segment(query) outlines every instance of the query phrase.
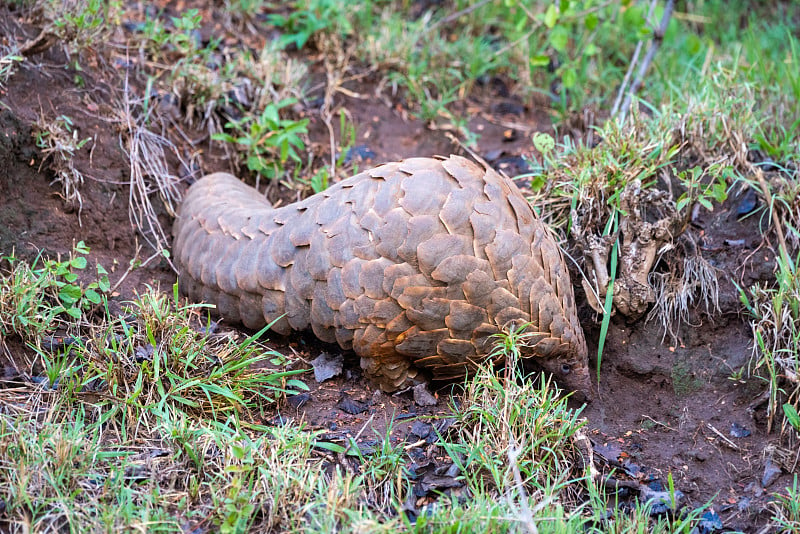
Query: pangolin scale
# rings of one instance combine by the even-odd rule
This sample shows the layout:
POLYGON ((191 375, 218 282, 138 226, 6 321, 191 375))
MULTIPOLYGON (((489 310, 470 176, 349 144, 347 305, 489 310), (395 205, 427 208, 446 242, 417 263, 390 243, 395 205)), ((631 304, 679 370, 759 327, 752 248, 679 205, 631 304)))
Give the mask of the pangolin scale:
POLYGON ((488 356, 497 339, 492 336, 512 324, 528 323, 529 338, 522 352, 555 376, 562 386, 588 396, 591 392, 584 334, 578 322, 572 286, 561 250, 513 182, 460 156, 445 158, 414 158, 364 171, 300 202, 274 209, 260 193, 225 172, 205 176, 189 188, 174 224, 174 258, 180 272, 179 287, 190 299, 216 304, 220 316, 255 330, 277 319, 272 329, 281 334, 310 328, 318 338, 355 351, 367 376, 389 392, 409 384, 422 369, 437 379, 461 378, 488 356))

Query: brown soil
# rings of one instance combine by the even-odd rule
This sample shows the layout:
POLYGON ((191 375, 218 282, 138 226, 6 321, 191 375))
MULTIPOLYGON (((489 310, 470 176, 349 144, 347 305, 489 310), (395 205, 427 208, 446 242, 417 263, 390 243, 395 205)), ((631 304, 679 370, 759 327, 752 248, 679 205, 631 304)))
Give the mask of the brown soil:
MULTIPOLYGON (((772 255, 759 247, 762 240, 755 221, 738 222, 732 201, 713 214, 702 213, 693 229, 705 257, 721 270, 720 306, 723 310, 711 319, 702 313, 693 313, 694 327, 683 327, 679 343, 672 347, 657 323, 612 321, 603 356, 599 397, 583 410, 598 453, 614 461, 635 463, 650 479, 664 481, 671 472, 677 488, 686 494, 691 508, 710 501, 728 529, 752 532, 767 521, 768 492, 787 486, 790 476, 785 474, 765 490, 760 486, 768 447, 778 442, 777 433, 767 434, 764 407, 748 408, 763 390, 761 383, 735 381, 730 376, 750 358, 752 337, 746 319, 741 316, 736 283, 772 278, 772 255), (749 437, 735 438, 729 434, 734 423, 751 430, 749 437)), ((31 258, 41 251, 46 255, 66 254, 79 239, 91 247, 90 264, 96 260, 110 270, 113 285, 135 256, 140 239, 129 221, 126 204, 129 167, 116 132, 103 114, 121 80, 107 79, 88 67, 82 73, 86 89, 77 88, 64 55, 55 47, 25 63, 11 79, 0 98, 0 254, 31 258), (80 211, 66 205, 53 178, 34 143, 30 127, 42 112, 49 117, 71 116, 83 137, 93 136, 92 149, 79 151, 77 165, 88 178, 80 189, 84 201, 80 211)), ((287 406, 282 416, 305 419, 313 427, 326 429, 335 436, 357 435, 366 424, 380 433, 391 427, 396 440, 406 438, 412 415, 447 416, 450 398, 447 388, 439 391, 439 406, 424 409, 414 404, 410 392, 394 396, 374 392, 362 378, 356 359, 348 358, 343 376, 316 386, 310 373, 303 377, 312 387, 309 401, 298 410, 287 406), (336 405, 345 394, 367 403, 366 412, 349 415, 336 405)), ((529 133, 551 128, 546 112, 533 103, 516 99, 499 79, 480 86, 463 106, 473 118, 469 128, 481 135, 476 152, 513 175, 519 171, 517 156, 531 152, 529 133)), ((400 99, 351 98, 337 95, 337 104, 349 109, 357 129, 357 144, 364 144, 375 153, 375 163, 406 157, 463 152, 443 130, 434 130, 410 116, 400 99)), ((164 262, 133 270, 118 290, 122 302, 149 284, 170 288, 176 276, 164 262)), ((294 351, 310 361, 322 351, 337 352, 335 347, 323 346, 305 335, 274 342, 279 351, 294 351)), ((596 353, 599 330, 595 314, 584 304, 582 314, 591 353, 596 353)), ((327 131, 320 117, 309 110, 311 137, 323 152, 328 145, 327 131)), ((348 90, 368 96, 376 92, 373 80, 347 83, 348 90)), ((201 171, 228 170, 220 155, 209 154, 201 171)), ((9 343, 10 358, 17 366, 28 360, 21 344, 9 343)), ((0 9, 0 28, 16 27, 15 14, 0 9)), ((361 442, 375 438, 372 429, 361 433, 361 442)))

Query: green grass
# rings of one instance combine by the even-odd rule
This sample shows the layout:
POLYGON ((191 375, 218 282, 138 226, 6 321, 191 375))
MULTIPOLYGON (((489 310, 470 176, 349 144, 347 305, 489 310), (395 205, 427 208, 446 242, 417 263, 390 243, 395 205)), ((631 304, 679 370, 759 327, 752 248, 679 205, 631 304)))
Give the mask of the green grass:
POLYGON ((0 337, 15 335, 26 341, 37 341, 46 333, 69 324, 70 320, 82 320, 83 314, 103 302, 102 294, 109 291, 110 286, 106 271, 100 264, 96 265, 94 280, 82 284, 79 280, 79 274, 85 270, 88 264, 86 256, 91 250, 81 241, 74 248, 68 259, 42 259, 40 254, 31 264, 19 260, 12 255, 0 258, 0 266, 7 265, 0 273, 0 337))
POLYGON ((792 486, 786 488, 786 494, 777 496, 774 508, 775 514, 772 519, 782 530, 781 532, 797 532, 800 528, 800 482, 798 482, 798 477, 795 473, 793 480, 792 486))
MULTIPOLYGON (((777 286, 760 284, 741 291, 741 298, 752 319, 751 324, 755 341, 753 349, 752 371, 767 382, 769 393, 769 428, 773 427, 775 417, 782 418, 783 414, 778 408, 786 402, 796 411, 800 404, 797 385, 800 374, 800 355, 797 350, 800 339, 800 276, 797 271, 800 255, 788 261, 778 257, 777 286), (791 381, 784 383, 780 376, 794 377, 791 381)), ((791 426, 783 428, 790 431, 791 426)))
MULTIPOLYGON (((0 416, 0 486, 6 505, 2 518, 11 529, 92 531, 133 530, 177 532, 203 525, 221 532, 270 531, 311 532, 354 531, 469 532, 491 530, 510 532, 534 526, 541 532, 563 533, 602 527, 607 503, 588 475, 582 455, 586 441, 580 411, 572 410, 551 382, 524 380, 516 363, 519 351, 512 337, 501 345, 508 368, 499 375, 488 366, 478 371, 453 409, 455 424, 441 438, 436 454, 458 465, 467 498, 443 495, 413 520, 403 511, 412 494, 414 479, 408 443, 391 441, 392 424, 384 435, 360 436, 334 444, 299 422, 267 427, 257 421, 268 418, 285 394, 304 388, 282 357, 263 348, 255 335, 244 339, 204 332, 205 307, 185 304, 156 290, 149 290, 128 304, 123 315, 114 319, 106 312, 91 322, 84 316, 70 349, 55 352, 37 349, 43 381, 23 381, 17 387, 0 389, 0 398, 7 407, 0 416), (375 445, 364 449, 358 439, 376 437, 375 445)), ((623 525, 654 525, 655 532, 682 531, 689 519, 652 522, 644 508, 614 520, 623 525)), ((21 289, 42 295, 42 306, 48 305, 47 293, 30 281, 21 289)), ((20 280, 4 279, 2 289, 20 280)))
POLYGON ((14 73, 18 63, 24 60, 23 57, 9 52, 4 48, 0 48, 2 54, 0 57, 0 90, 4 89, 5 85, 14 73))

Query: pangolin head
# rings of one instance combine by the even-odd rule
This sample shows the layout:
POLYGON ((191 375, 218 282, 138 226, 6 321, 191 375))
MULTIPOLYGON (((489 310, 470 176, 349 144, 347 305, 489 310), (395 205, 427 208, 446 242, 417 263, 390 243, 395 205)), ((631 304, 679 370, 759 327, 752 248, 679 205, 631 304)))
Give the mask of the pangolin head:
POLYGON ((541 338, 541 334, 532 334, 529 343, 524 343, 521 352, 522 358, 531 361, 553 376, 557 383, 566 390, 574 392, 572 397, 581 402, 588 402, 594 397, 593 392, 591 378, 588 366, 588 351, 582 330, 576 331, 569 329, 562 333, 560 340, 547 337, 537 342, 537 338, 541 338))

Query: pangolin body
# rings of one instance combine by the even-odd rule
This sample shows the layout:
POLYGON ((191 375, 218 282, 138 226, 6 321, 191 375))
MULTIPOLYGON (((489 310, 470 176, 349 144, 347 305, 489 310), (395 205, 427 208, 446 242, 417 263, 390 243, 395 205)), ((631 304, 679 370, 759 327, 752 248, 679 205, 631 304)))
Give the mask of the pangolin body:
POLYGON ((201 179, 189 188, 174 225, 174 253, 181 291, 191 299, 215 303, 221 316, 256 330, 277 319, 272 329, 280 334, 311 328, 319 339, 356 351, 366 375, 388 392, 407 385, 421 368, 438 380, 462 377, 490 354, 497 333, 512 324, 530 323, 523 357, 533 357, 564 386, 588 396, 590 391, 586 344, 576 313, 573 291, 562 254, 548 229, 540 222, 514 183, 459 156, 442 159, 415 158, 379 166, 358 174, 300 202, 275 209, 257 191, 228 174, 216 173, 201 179))

